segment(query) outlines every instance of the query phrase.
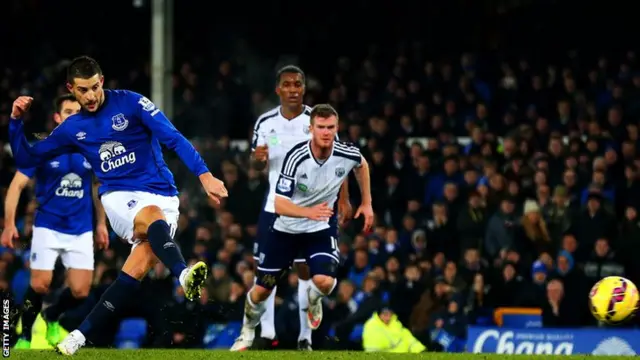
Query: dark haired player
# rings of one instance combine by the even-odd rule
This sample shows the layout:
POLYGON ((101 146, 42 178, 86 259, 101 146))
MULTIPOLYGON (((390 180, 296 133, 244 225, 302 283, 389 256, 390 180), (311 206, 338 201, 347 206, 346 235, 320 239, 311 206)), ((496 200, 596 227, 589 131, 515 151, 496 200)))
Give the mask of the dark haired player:
MULTIPOLYGON (((22 192, 31 179, 35 178, 35 194, 38 206, 33 227, 30 254, 30 284, 25 297, 21 318, 22 326, 22 335, 14 346, 19 349, 31 349, 31 335, 33 324, 42 308, 43 298, 49 292, 56 262, 59 256, 65 268, 68 287, 64 289, 54 305, 49 306, 43 316, 48 323, 47 330, 47 340, 54 345, 61 340, 62 328, 58 322, 59 316, 68 309, 76 307, 88 296, 93 279, 94 261, 94 217, 92 208, 95 204, 96 216, 96 240, 98 248, 106 248, 108 244, 108 234, 105 215, 101 204, 93 190, 93 172, 90 165, 81 154, 70 154, 59 156, 40 166, 33 168, 21 168, 17 170, 7 192, 5 203, 5 227, 1 237, 1 242, 4 247, 14 248, 13 241, 19 237, 16 225, 16 209, 22 192)), ((53 118, 58 125, 80 110, 80 105, 70 93, 57 98, 54 103, 55 110, 53 118)))
MULTIPOLYGON (((274 204, 276 193, 276 184, 285 154, 297 143, 310 139, 310 108, 303 104, 305 89, 305 74, 298 66, 288 65, 279 70, 276 75, 276 93, 280 99, 280 106, 268 111, 259 117, 254 127, 252 144, 253 158, 253 166, 260 171, 267 168, 270 188, 266 196, 264 208, 259 217, 257 237, 254 247, 254 257, 259 268, 265 247, 270 245, 266 243, 270 229, 276 218, 274 204)), ((254 342, 255 334, 252 328, 245 328, 232 347, 230 351, 242 351, 250 348, 259 349, 273 349, 277 344, 274 320, 276 291, 273 291, 265 303, 265 311, 261 319, 261 337, 254 342)), ((303 257, 295 260, 298 277, 298 292, 300 331, 298 339, 298 350, 311 350, 311 332, 306 319, 307 302, 306 295, 309 284, 309 270, 303 257)), ((339 205, 339 212, 345 219, 350 216, 351 208, 348 198, 347 181, 342 188, 339 205)), ((333 217, 331 223, 331 228, 335 237, 339 237, 337 219, 333 217)))
POLYGON ((93 329, 101 326, 134 295, 142 280, 158 259, 178 278, 189 300, 198 298, 207 274, 207 265, 202 261, 188 267, 177 245, 173 240, 179 215, 179 199, 173 176, 163 159, 161 144, 176 152, 185 164, 200 180, 207 195, 217 202, 228 194, 223 182, 213 177, 201 157, 187 139, 179 133, 162 112, 145 96, 126 90, 103 90, 104 77, 101 68, 94 59, 84 56, 73 60, 67 71, 67 87, 81 105, 82 110, 57 127, 47 138, 30 146, 24 136, 21 118, 34 99, 20 96, 13 104, 10 125, 10 143, 17 164, 24 167, 36 166, 62 154, 81 153, 88 160, 101 184, 99 194, 111 226, 117 235, 133 244, 131 252, 115 282, 107 289, 96 306, 81 325, 56 346, 57 352, 71 356, 83 345, 93 329))

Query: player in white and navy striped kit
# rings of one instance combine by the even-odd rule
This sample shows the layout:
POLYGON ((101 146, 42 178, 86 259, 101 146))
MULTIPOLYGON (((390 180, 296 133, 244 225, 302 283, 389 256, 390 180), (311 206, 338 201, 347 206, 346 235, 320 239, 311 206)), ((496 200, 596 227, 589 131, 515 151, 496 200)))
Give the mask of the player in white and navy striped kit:
MULTIPOLYGON (((254 244, 254 259, 258 262, 276 217, 275 211, 276 185, 285 156, 294 145, 310 139, 310 118, 311 108, 302 103, 305 87, 305 76, 300 68, 289 65, 280 69, 276 75, 276 92, 279 96, 281 105, 261 115, 254 126, 252 145, 253 159, 252 166, 261 171, 268 165, 269 191, 266 195, 263 210, 259 216, 256 240, 254 244)), ((244 333, 236 339, 230 351, 243 351, 250 347, 254 349, 270 349, 277 345, 274 320, 275 308, 275 290, 265 303, 266 310, 261 318, 261 337, 254 342, 255 334, 251 332, 244 333)), ((305 259, 301 258, 295 260, 298 277, 298 294, 300 326, 298 350, 311 350, 311 329, 307 326, 306 313, 306 296, 310 281, 308 267, 304 265, 305 259)), ((351 208, 348 197, 348 182, 344 182, 340 195, 338 210, 345 220, 350 216, 351 208)), ((333 237, 338 238, 338 221, 336 213, 329 222, 333 237)))
POLYGON ((322 306, 321 299, 331 293, 336 284, 335 273, 339 264, 339 253, 337 240, 330 229, 329 219, 333 216, 333 211, 341 186, 347 179, 350 172, 354 170, 361 190, 362 202, 354 217, 365 216, 365 230, 369 229, 373 222, 373 213, 371 205, 370 179, 368 163, 361 154, 358 148, 335 140, 338 123, 337 112, 329 105, 318 105, 312 109, 310 116, 312 139, 296 145, 286 154, 276 186, 275 211, 278 216, 271 230, 265 246, 261 248, 256 284, 249 293, 245 305, 245 321, 242 332, 253 332, 265 310, 265 302, 279 278, 285 273, 291 263, 299 253, 303 255, 310 269, 312 282, 306 296, 309 303, 306 319, 310 328, 315 330, 319 327, 322 319, 322 306))

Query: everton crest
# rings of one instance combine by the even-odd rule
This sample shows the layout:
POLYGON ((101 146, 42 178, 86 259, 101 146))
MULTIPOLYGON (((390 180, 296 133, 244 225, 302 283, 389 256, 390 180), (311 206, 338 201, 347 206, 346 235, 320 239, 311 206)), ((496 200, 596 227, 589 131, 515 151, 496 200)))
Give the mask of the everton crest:
POLYGON ((120 113, 112 117, 112 128, 117 131, 122 131, 126 129, 128 125, 128 121, 125 117, 124 114, 120 113))
POLYGON ((340 178, 344 176, 346 171, 345 170, 344 168, 340 167, 339 167, 335 169, 335 173, 336 177, 340 178))

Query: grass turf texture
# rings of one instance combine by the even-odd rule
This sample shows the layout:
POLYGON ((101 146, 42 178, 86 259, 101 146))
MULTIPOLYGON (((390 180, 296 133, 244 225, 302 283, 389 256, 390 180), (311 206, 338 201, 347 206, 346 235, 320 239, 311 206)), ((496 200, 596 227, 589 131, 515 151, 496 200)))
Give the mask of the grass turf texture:
POLYGON ((69 358, 74 359, 117 360, 162 360, 166 359, 177 360, 224 360, 228 359, 257 360, 282 360, 286 358, 295 358, 315 360, 364 360, 381 359, 390 360, 399 359, 458 360, 507 360, 511 359, 518 360, 522 359, 543 360, 579 360, 586 359, 620 360, 633 358, 628 356, 558 355, 508 355, 486 354, 448 354, 438 353, 404 354, 368 353, 360 352, 329 352, 261 351, 252 351, 232 353, 228 351, 182 350, 125 350, 81 349, 74 357, 63 357, 50 350, 12 350, 10 359, 36 360, 43 359, 58 359, 69 358))

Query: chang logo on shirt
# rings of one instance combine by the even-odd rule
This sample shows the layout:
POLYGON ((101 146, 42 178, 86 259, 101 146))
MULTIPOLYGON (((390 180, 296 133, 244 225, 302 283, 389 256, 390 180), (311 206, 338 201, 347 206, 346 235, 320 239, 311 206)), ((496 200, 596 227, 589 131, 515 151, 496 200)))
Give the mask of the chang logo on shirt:
POLYGON ((120 142, 110 141, 100 145, 99 152, 100 160, 102 161, 101 166, 101 170, 105 173, 122 166, 126 164, 132 164, 136 162, 135 152, 128 153, 125 147, 120 142))
POLYGON ((63 177, 58 188, 56 189, 55 194, 58 196, 65 197, 83 199, 84 193, 82 179, 80 176, 74 173, 69 173, 63 177))

